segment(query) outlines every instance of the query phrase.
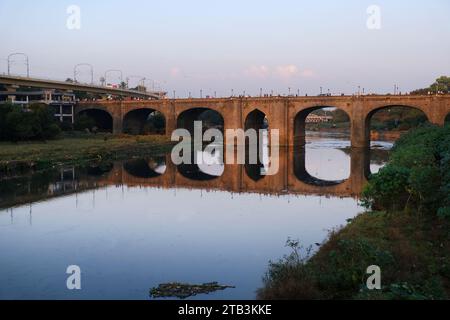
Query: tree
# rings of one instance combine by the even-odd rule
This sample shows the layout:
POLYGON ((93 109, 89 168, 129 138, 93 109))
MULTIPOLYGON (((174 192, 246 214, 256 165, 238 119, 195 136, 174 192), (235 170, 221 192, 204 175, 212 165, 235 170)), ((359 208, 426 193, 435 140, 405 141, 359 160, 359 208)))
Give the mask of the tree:
POLYGON ((56 122, 55 118, 47 105, 41 104, 33 104, 35 105, 30 105, 28 109, 23 109, 21 106, 7 105, 0 107, 0 139, 13 141, 39 139, 48 139, 53 138, 60 133, 60 129, 56 122))
POLYGON ((413 94, 418 95, 421 94, 428 94, 429 92, 434 93, 440 92, 446 94, 450 92, 450 77, 446 76, 442 76, 438 78, 437 78, 435 82, 429 86, 430 87, 415 90, 410 93, 413 94))

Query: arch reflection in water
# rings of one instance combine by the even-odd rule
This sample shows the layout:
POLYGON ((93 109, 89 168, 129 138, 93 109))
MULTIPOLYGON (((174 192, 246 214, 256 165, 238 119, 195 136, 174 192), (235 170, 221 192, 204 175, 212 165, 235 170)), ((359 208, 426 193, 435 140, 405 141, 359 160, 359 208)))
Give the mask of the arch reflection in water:
POLYGON ((258 181, 264 178, 268 171, 270 158, 269 155, 269 133, 267 129, 262 129, 258 135, 258 141, 260 137, 263 142, 259 142, 255 145, 251 146, 247 143, 245 150, 246 155, 244 169, 248 177, 254 181, 258 181), (256 163, 252 163, 251 159, 256 159, 256 163))
POLYGON ((210 150, 199 151, 197 155, 197 159, 201 159, 198 164, 182 164, 177 166, 178 172, 183 176, 188 179, 202 181, 211 180, 215 179, 219 177, 224 173, 225 167, 222 161, 221 162, 222 157, 218 153, 217 149, 210 150))
POLYGON ((322 133, 310 132, 307 141, 306 145, 296 144, 294 151, 294 171, 297 178, 302 181, 311 185, 326 186, 331 186, 340 184, 349 179, 351 174, 351 157, 352 149, 348 140, 348 135, 344 133, 330 133, 324 134, 322 133))
POLYGON ((126 172, 131 175, 138 178, 152 178, 160 176, 166 172, 166 161, 164 156, 160 157, 155 157, 143 159, 137 159, 128 161, 123 164, 123 166, 126 172))

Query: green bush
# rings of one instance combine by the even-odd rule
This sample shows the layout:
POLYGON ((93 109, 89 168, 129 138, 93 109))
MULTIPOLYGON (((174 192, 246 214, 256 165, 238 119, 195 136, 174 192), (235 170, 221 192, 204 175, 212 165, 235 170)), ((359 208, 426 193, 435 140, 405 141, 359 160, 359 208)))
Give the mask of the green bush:
POLYGON ((20 106, 5 104, 0 107, 0 139, 3 140, 15 141, 32 140, 41 140, 50 139, 56 137, 61 131, 51 110, 45 105, 37 104, 28 106, 30 108, 25 109, 20 106))
POLYGON ((414 130, 400 138, 396 143, 392 151, 390 162, 376 174, 372 176, 363 193, 361 202, 365 207, 391 211, 401 210, 408 207, 420 212, 438 213, 440 217, 450 216, 450 127, 427 126, 414 130))

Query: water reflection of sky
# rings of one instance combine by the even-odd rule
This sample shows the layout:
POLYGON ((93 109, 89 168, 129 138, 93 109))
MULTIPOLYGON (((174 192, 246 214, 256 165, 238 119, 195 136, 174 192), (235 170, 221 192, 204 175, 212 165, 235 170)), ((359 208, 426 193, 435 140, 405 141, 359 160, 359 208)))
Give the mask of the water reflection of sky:
POLYGON ((283 246, 288 236, 298 238, 305 244, 320 242, 325 238, 327 230, 341 224, 361 210, 354 199, 329 198, 314 196, 295 196, 289 195, 278 197, 250 194, 232 194, 225 192, 207 192, 199 190, 168 190, 145 188, 109 187, 105 189, 57 199, 32 205, 32 215, 28 206, 14 209, 12 213, 4 211, 0 213, 0 249, 2 253, 2 262, 0 266, 0 298, 129 298, 146 299, 149 288, 163 282, 178 281, 194 283, 216 281, 238 287, 198 298, 254 298, 254 290, 261 285, 261 279, 270 259, 276 259, 287 252, 283 246), (83 273, 83 289, 79 292, 72 292, 65 289, 65 268, 70 264, 79 264, 83 273))
MULTIPOLYGON (((270 260, 276 260, 289 251, 283 246, 288 237, 297 238, 307 246, 324 240, 329 229, 343 224, 362 210, 356 199, 316 196, 292 195, 274 196, 258 194, 239 194, 221 191, 174 189, 162 189, 146 187, 109 186, 103 189, 93 190, 6 210, 0 211, 0 251, 2 255, 0 266, 0 298, 41 299, 103 298, 148 299, 148 289, 161 283, 174 281, 196 283, 216 281, 237 287, 207 295, 200 295, 195 299, 253 299, 270 260), (80 265, 82 272, 82 291, 70 291, 66 289, 66 267, 72 264, 80 265)), ((331 180, 349 176, 350 156, 342 150, 348 142, 326 137, 321 139, 308 139, 306 164, 311 174, 331 180)), ((149 167, 159 173, 165 173, 165 164, 149 162, 149 167)), ((205 167, 213 174, 217 168, 205 167)))

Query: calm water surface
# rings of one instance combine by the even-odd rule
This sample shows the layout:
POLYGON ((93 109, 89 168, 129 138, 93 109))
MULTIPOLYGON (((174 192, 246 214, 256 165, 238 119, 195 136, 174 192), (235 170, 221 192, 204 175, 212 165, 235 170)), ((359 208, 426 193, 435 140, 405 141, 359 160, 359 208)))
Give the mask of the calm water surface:
MULTIPOLYGON (((79 176, 76 168, 54 173, 38 187, 28 184, 29 192, 17 192, 26 188, 27 179, 16 182, 0 181, 2 195, 0 202, 0 241, 0 299, 149 299, 149 289, 161 283, 172 282, 200 283, 216 281, 236 288, 198 296, 190 299, 254 299, 270 260, 275 260, 290 252, 284 246, 288 237, 297 238, 306 246, 322 242, 326 237, 328 230, 344 224, 362 210, 355 197, 339 197, 331 195, 305 195, 284 191, 276 194, 241 191, 237 192, 215 187, 190 188, 158 182, 153 185, 138 183, 101 182, 108 174, 107 170, 95 171, 86 176, 79 176), (69 291, 66 287, 67 265, 79 265, 82 272, 82 290, 69 291)), ((309 135, 306 151, 306 168, 308 173, 320 179, 333 180, 347 179, 350 173, 350 155, 345 149, 349 144, 344 135, 309 135)), ((164 160, 147 161, 148 166, 145 180, 160 179, 168 172, 164 160)), ((390 143, 375 142, 377 152, 376 159, 372 156, 371 171, 375 172, 384 164, 386 150, 390 148, 390 143)), ((220 175, 224 170, 210 168, 200 168, 209 176, 220 175)), ((140 169, 136 166, 124 165, 130 171, 140 169)))

